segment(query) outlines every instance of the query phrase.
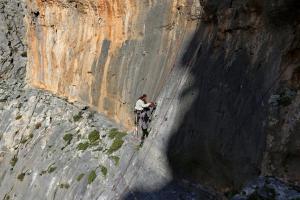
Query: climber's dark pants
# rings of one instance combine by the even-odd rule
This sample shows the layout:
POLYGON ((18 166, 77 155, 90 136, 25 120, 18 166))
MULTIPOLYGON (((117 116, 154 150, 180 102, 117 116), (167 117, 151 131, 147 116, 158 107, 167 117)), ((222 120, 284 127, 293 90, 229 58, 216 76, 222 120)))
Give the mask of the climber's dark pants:
POLYGON ((135 125, 138 126, 139 124, 140 116, 142 112, 142 111, 137 110, 133 111, 135 112, 135 125))
POLYGON ((148 137, 149 133, 147 129, 142 129, 143 132, 142 139, 143 140, 148 137))

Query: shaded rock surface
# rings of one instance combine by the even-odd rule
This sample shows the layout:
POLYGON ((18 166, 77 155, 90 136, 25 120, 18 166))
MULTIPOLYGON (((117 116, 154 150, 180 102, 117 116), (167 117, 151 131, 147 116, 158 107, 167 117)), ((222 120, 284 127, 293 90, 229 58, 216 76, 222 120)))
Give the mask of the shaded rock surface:
MULTIPOLYGON (((138 158, 142 169, 138 174, 148 173, 155 174, 155 179, 167 182, 168 177, 176 177, 178 179, 186 179, 214 187, 223 192, 239 189, 247 182, 260 175, 273 175, 295 184, 299 184, 298 174, 299 144, 298 124, 299 120, 299 86, 298 75, 299 57, 298 53, 299 45, 299 5, 297 1, 280 1, 271 3, 267 1, 200 1, 204 12, 198 17, 199 21, 198 28, 189 44, 179 56, 178 61, 158 99, 157 117, 153 123, 153 130, 141 153, 143 156, 138 158), (271 102, 274 95, 279 95, 279 104, 275 106, 271 102), (272 127, 274 115, 280 120, 272 127), (152 159, 148 160, 149 154, 152 159)), ((133 178, 137 186, 147 183, 146 179, 140 175, 133 178)), ((152 188, 156 191, 155 185, 149 184, 152 188)))
POLYGON ((300 192, 299 188, 287 185, 287 184, 275 178, 271 177, 260 177, 250 182, 243 188, 241 192, 233 197, 232 200, 249 200, 254 199, 275 200, 295 200, 300 198, 300 192))

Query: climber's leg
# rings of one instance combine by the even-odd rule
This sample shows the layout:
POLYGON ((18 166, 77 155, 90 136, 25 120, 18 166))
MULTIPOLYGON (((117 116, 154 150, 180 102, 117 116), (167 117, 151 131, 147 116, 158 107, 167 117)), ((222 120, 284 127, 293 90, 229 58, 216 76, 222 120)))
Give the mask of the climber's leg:
POLYGON ((141 111, 136 110, 135 113, 135 130, 137 138, 139 134, 139 130, 141 126, 140 127, 141 121, 141 111))

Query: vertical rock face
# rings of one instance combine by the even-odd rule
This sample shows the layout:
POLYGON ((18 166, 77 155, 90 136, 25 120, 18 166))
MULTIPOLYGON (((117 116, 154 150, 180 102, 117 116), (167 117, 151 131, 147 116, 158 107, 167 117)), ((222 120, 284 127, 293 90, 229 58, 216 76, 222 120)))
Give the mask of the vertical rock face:
MULTIPOLYGON (((129 136, 125 148, 120 150, 122 156, 120 166, 113 169, 118 174, 98 183, 106 185, 100 192, 94 185, 85 193, 86 187, 79 191, 75 189, 78 183, 74 184, 72 192, 58 194, 57 199, 77 197, 94 198, 95 193, 100 198, 121 197, 131 194, 156 199, 171 192, 176 199, 178 185, 174 180, 188 180, 214 187, 221 192, 239 188, 247 181, 259 175, 274 175, 299 185, 299 35, 299 3, 295 0, 283 1, 279 0, 275 2, 250 0, 237 1, 145 0, 110 1, 106 0, 28 0, 26 21, 28 45, 28 58, 27 81, 33 86, 47 90, 67 98, 71 101, 81 101, 90 105, 124 125, 130 128, 133 104, 140 93, 147 93, 159 103, 152 126, 152 130, 142 149, 135 151, 129 136), (135 194, 134 189, 140 190, 135 194)), ((2 116, 14 119, 14 123, 2 122, 3 135, 10 135, 4 141, 15 145, 25 132, 18 132, 18 128, 23 119, 17 114, 27 114, 24 118, 32 126, 31 118, 33 114, 39 116, 49 112, 46 118, 34 118, 45 122, 52 140, 48 140, 42 129, 36 129, 33 139, 38 139, 43 146, 60 138, 71 122, 65 122, 75 114, 72 108, 55 112, 63 116, 54 120, 55 124, 51 125, 51 109, 65 104, 56 98, 51 106, 42 98, 36 112, 31 110, 31 100, 23 106, 13 101, 6 105, 7 112, 2 112, 2 116)), ((1 35, 1 48, 6 50, 9 60, 1 60, 1 73, 8 70, 17 70, 19 65, 15 65, 13 42, 18 43, 18 30, 23 30, 22 25, 17 25, 17 30, 1 35), (9 62, 14 62, 14 68, 9 67, 9 62)), ((21 147, 28 144, 35 147, 20 149, 19 155, 27 155, 27 150, 32 155, 48 154, 49 150, 45 149, 39 153, 41 144, 30 141, 17 145, 21 147)), ((13 18, 8 9, 9 2, 1 4, 1 16, 7 24, 14 24, 15 20, 20 21, 21 17, 13 18)), ((61 159, 60 168, 66 164, 69 154, 62 152, 61 156, 46 158, 48 164, 61 159)), ((87 150, 87 154, 79 154, 72 166, 85 155, 89 163, 91 150, 87 150)), ((7 169, 13 155, 5 158, 1 169, 7 169)), ((14 168, 23 173, 24 167, 20 161, 14 168)), ((54 198, 57 193, 55 187, 50 187, 49 194, 54 198)), ((16 55, 20 57, 24 49, 21 44, 16 55)), ((110 163, 108 155, 100 154, 105 162, 110 163)), ((94 159, 93 166, 87 166, 88 170, 96 167, 98 159, 94 159)), ((8 169, 3 172, 6 180, 10 180, 8 169)), ((45 182, 56 176, 36 179, 45 182)), ((70 170, 68 174, 73 177, 70 181, 74 183, 74 171, 70 170)), ((86 114, 83 121, 90 123, 90 118, 86 114)), ((34 169, 35 174, 47 165, 34 169)), ((37 164, 42 162, 39 157, 35 156, 37 164)), ((54 178, 50 185, 59 182, 54 178)), ((40 194, 41 190, 29 190, 40 194)), ((71 148, 76 147, 77 143, 72 143, 71 148)), ((78 121, 79 129, 83 123, 78 121)), ((26 186, 23 192, 29 192, 26 186)), ((56 147, 63 144, 61 140, 56 147)), ((85 130, 81 134, 86 137, 85 130)), ((107 130, 103 130, 104 137, 107 130)))
MULTIPOLYGON (((153 137, 149 139, 143 152, 146 160, 141 174, 157 171, 157 177, 167 173, 162 172, 163 166, 168 166, 172 172, 172 176, 181 179, 193 180, 216 188, 222 191, 239 188, 246 182, 259 175, 273 175, 295 183, 299 183, 299 160, 299 87, 299 5, 297 1, 279 1, 271 3, 267 1, 248 1, 200 1, 204 11, 199 17, 199 24, 189 45, 185 49, 185 53, 181 55, 175 69, 165 85, 165 89, 161 94, 159 100, 158 117, 153 124, 153 137), (157 148, 162 152, 167 152, 167 162, 163 158, 163 153, 158 153, 157 148), (151 165, 159 162, 164 164, 151 165), (149 155, 152 160, 148 162, 149 155)), ((138 176, 135 181, 140 185, 147 182, 146 177, 138 176)))
POLYGON ((25 27, 23 21, 24 14, 23 9, 23 2, 15 3, 10 1, 2 0, 0 3, 0 33, 1 31, 0 38, 0 78, 4 78, 23 79, 24 75, 26 63, 26 56, 27 56, 25 40, 25 27))
POLYGON ((100 0, 72 1, 49 1, 35 0, 27 2, 29 8, 27 18, 27 33, 29 44, 29 57, 27 75, 29 83, 33 86, 51 91, 61 96, 68 97, 70 101, 78 100, 87 103, 119 122, 128 127, 132 124, 132 116, 133 104, 137 97, 143 93, 149 93, 152 98, 158 95, 174 63, 176 57, 185 37, 194 27, 187 17, 182 17, 182 11, 192 13, 191 8, 193 1, 178 0, 174 1, 139 1, 135 0, 117 1, 100 0))

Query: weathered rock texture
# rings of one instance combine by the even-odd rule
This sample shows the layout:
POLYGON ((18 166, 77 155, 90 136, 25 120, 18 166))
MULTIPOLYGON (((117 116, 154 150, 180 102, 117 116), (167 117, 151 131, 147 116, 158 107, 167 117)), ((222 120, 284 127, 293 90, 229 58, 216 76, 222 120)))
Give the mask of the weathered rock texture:
MULTIPOLYGON (((28 52, 27 80, 30 85, 50 91, 71 101, 80 101, 89 105, 125 126, 130 127, 133 104, 140 93, 147 93, 158 102, 149 137, 139 151, 131 135, 125 137, 123 146, 113 154, 120 157, 120 165, 116 166, 106 151, 113 141, 106 137, 108 125, 114 126, 99 115, 89 118, 90 111, 83 110, 45 92, 23 88, 23 81, 13 79, 19 67, 24 66, 21 52, 13 55, 9 43, 2 43, 3 54, 15 59, 11 66, 5 62, 0 69, 5 78, 1 79, 1 118, 0 127, 1 144, 0 178, 0 198, 33 199, 45 194, 47 199, 216 199, 221 195, 213 193, 211 188, 228 194, 259 175, 271 175, 299 185, 299 18, 299 4, 297 0, 259 1, 251 0, 231 1, 149 0, 133 1, 100 1, 28 0, 26 17, 28 52), (76 150, 78 143, 89 141, 87 133, 95 129, 99 130, 103 139, 101 143, 91 146, 83 153, 76 150), (77 174, 94 169, 97 177, 91 185, 86 177, 77 183, 77 174), (77 136, 63 149, 65 131, 77 136), (107 178, 98 175, 104 173, 103 165, 108 168, 107 178), (75 120, 80 109, 83 113, 79 121, 75 120)), ((10 12, 20 13, 15 19, 22 19, 17 2, 4 2, 1 6, 1 15, 6 25, 13 21, 10 12)), ((252 185, 259 185, 259 189, 279 187, 278 193, 284 190, 284 198, 291 192, 298 198, 299 193, 282 187, 282 183, 272 179, 270 184, 259 180, 252 185)), ((5 41, 14 41, 15 35, 23 30, 21 20, 17 20, 18 24, 13 32, 0 32, 5 41)), ((246 200, 253 192, 239 195, 246 200)), ((21 44, 17 52, 26 51, 21 44)), ((258 191, 258 195, 264 195, 264 191, 258 191)))
MULTIPOLYGON (((139 147, 139 140, 133 139, 132 135, 126 135, 122 138, 113 138, 109 132, 111 128, 116 126, 100 115, 86 109, 85 105, 67 103, 64 98, 59 98, 44 91, 30 88, 24 84, 23 80, 25 69, 26 55, 25 42, 21 40, 24 45, 16 45, 14 51, 10 48, 12 43, 24 38, 24 32, 22 20, 23 16, 22 2, 1 1, 1 28, 0 37, 5 41, 2 45, 2 55, 8 55, 12 61, 5 60, 1 65, 0 96, 0 199, 33 199, 119 199, 126 195, 131 186, 131 182, 127 182, 127 176, 136 175, 129 168, 138 155, 139 147), (100 137, 95 142, 91 143, 90 134, 96 131, 100 137), (10 23, 14 24, 14 29, 7 31, 10 23), (113 146, 115 151, 111 153, 113 146)), ((179 196, 189 199, 205 197, 207 199, 215 199, 215 195, 209 192, 178 183, 155 196, 161 198, 167 197, 173 199, 179 196)), ((40 15, 37 11, 33 15, 40 15)))
POLYGON ((33 0, 28 2, 27 24, 29 47, 29 55, 27 77, 32 86, 52 91, 58 95, 68 97, 69 101, 77 100, 87 103, 108 116, 128 127, 132 124, 132 113, 134 100, 143 92, 149 93, 151 97, 155 97, 159 94, 172 67, 186 35, 193 27, 185 14, 187 12, 191 13, 191 7, 193 1, 174 0, 162 1, 142 1, 138 0, 118 1, 99 0, 71 1, 63 0, 51 1, 33 0))
POLYGON ((102 198, 107 199, 115 194, 112 190, 114 184, 123 170, 129 162, 121 154, 130 154, 138 150, 134 141, 127 135, 118 140, 118 146, 114 145, 116 138, 109 137, 110 129, 117 126, 102 116, 92 111, 86 110, 86 106, 78 104, 71 104, 62 99, 40 90, 32 89, 26 87, 23 79, 25 75, 26 53, 25 34, 23 20, 23 5, 21 1, 0 1, 0 37, 1 41, 0 90, 0 199, 6 200, 13 199, 29 199, 33 200, 50 199, 91 199, 102 198), (110 150, 113 146, 115 151, 110 150))
POLYGON ((124 143, 119 150, 110 154, 108 151, 115 140, 107 135, 113 124, 98 114, 94 114, 87 110, 83 110, 73 105, 69 104, 64 100, 53 96, 42 91, 28 89, 19 91, 15 91, 11 86, 0 81, 0 88, 6 90, 5 94, 9 98, 0 110, 0 115, 1 119, 6 119, 0 121, 0 198, 5 200, 12 199, 30 199, 34 200, 51 199, 97 199, 99 196, 106 199, 112 195, 110 191, 114 183, 119 177, 121 171, 122 165, 126 165, 128 161, 124 160, 125 164, 122 164, 125 157, 121 156, 121 149, 124 153, 129 154, 136 149, 133 143, 123 137, 124 143), (92 143, 89 135, 97 130, 101 138, 94 137, 96 141, 92 143), (94 172, 94 177, 90 174, 94 172))
MULTIPOLYGON (((297 1, 218 1, 200 1, 204 11, 199 17, 198 27, 188 47, 183 47, 184 52, 180 57, 158 100, 160 106, 157 111, 158 116, 153 123, 153 131, 151 137, 143 150, 144 154, 140 160, 142 171, 138 174, 158 172, 155 178, 170 181, 167 177, 190 180, 214 187, 222 191, 239 188, 246 182, 260 174, 277 176, 293 183, 299 183, 299 146, 299 34, 299 5, 297 1), (274 96, 270 94, 279 94, 278 100, 279 104, 272 108, 269 104, 274 96), (164 176, 164 166, 169 166, 172 172, 172 176, 164 176), (270 121, 275 111, 278 120, 274 123, 270 121), (167 162, 163 153, 167 152, 167 162), (151 162, 147 159, 151 155, 151 162)), ((141 175, 132 178, 141 186, 148 181, 141 175)), ((140 190, 147 191, 146 186, 140 190)), ((152 193, 144 191, 145 195, 152 193)))
POLYGON ((287 185, 287 184, 275 178, 271 177, 260 177, 250 182, 245 186, 240 194, 235 195, 232 199, 233 200, 238 200, 259 199, 273 199, 280 200, 293 199, 297 199, 300 197, 300 193, 295 187, 287 185))
POLYGON ((24 12, 23 8, 24 6, 23 2, 13 2, 9 0, 2 0, 0 3, 0 56, 0 78, 7 78, 9 77, 15 79, 22 79, 24 76, 26 61, 27 51, 26 53, 25 32, 25 26, 23 22, 24 12))

